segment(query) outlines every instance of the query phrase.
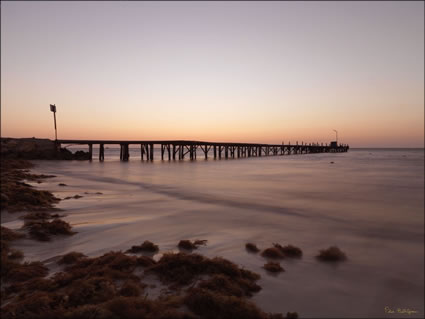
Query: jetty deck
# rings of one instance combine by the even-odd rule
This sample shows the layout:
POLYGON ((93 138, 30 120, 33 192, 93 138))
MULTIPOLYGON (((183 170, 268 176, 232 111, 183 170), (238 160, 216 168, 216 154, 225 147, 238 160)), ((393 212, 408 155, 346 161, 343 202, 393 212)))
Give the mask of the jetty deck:
POLYGON ((176 140, 155 140, 151 141, 141 140, 80 140, 63 139, 55 141, 59 147, 63 144, 88 145, 91 160, 93 156, 93 145, 99 145, 99 160, 104 161, 104 145, 120 145, 120 159, 127 162, 130 158, 129 145, 140 145, 140 152, 141 160, 154 160, 154 145, 160 145, 161 153, 161 159, 175 160, 177 159, 181 160, 188 156, 192 160, 197 158, 197 150, 201 150, 206 160, 211 152, 214 159, 229 158, 239 158, 269 156, 334 152, 348 152, 349 146, 345 144, 336 145, 336 143, 326 144, 312 143, 290 144, 283 144, 233 143, 225 142, 212 142, 198 141, 176 140))

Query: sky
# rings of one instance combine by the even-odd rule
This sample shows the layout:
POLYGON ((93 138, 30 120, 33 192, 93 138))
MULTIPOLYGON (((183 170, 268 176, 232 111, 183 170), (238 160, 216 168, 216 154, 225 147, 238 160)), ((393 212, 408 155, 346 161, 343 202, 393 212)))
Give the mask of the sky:
POLYGON ((101 1, 85 2, 47 1, 1 1, 1 137, 34 137, 54 139, 53 115, 48 104, 55 104, 59 139, 115 139, 144 140, 179 139, 224 142, 294 143, 298 141, 328 143, 336 138, 334 130, 338 130, 338 141, 354 147, 424 147, 424 2, 390 1, 330 2, 269 2, 245 1, 166 2, 101 1))

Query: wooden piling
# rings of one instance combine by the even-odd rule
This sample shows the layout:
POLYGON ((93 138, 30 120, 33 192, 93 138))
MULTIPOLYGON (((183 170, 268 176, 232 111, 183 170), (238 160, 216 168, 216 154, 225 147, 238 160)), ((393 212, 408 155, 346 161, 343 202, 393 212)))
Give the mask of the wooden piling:
POLYGON ((99 161, 104 161, 104 144, 100 144, 99 149, 99 161))
POLYGON ((129 151, 129 145, 127 144, 121 144, 121 160, 124 161, 128 161, 130 156, 129 151))
POLYGON ((93 144, 88 144, 89 148, 89 156, 90 162, 92 160, 93 150, 93 144))

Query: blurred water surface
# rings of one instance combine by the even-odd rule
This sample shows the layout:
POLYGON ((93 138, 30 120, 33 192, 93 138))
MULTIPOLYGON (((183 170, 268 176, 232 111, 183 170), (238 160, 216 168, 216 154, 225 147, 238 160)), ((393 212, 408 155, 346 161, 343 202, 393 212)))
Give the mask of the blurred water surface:
MULTIPOLYGON (((399 317, 404 315, 385 314, 384 307, 414 310, 418 312, 404 317, 424 317, 424 149, 352 149, 348 153, 332 154, 313 154, 224 160, 204 159, 199 152, 197 161, 161 161, 157 150, 154 162, 141 161, 138 149, 131 150, 130 162, 119 162, 119 149, 107 148, 105 162, 99 162, 96 158, 91 162, 63 161, 36 161, 35 172, 58 176, 35 187, 51 190, 59 198, 81 194, 84 198, 61 201, 58 207, 63 208, 66 221, 70 222, 78 233, 74 236, 39 244, 29 240, 21 241, 18 248, 23 250, 28 260, 43 260, 71 251, 80 251, 93 257, 111 250, 124 250, 145 240, 151 240, 160 246, 161 252, 175 250, 179 239, 208 239, 208 245, 198 251, 207 256, 222 256, 262 275, 259 284, 264 288, 252 299, 266 311, 277 312, 297 311, 301 317, 399 317), (259 255, 251 254, 244 249, 245 242, 253 242, 263 249, 275 243, 299 245, 304 254, 301 260, 284 260, 280 263, 287 271, 276 276, 269 275, 261 268, 266 261, 259 255), (318 250, 337 244, 347 255, 349 261, 336 265, 323 264, 315 259, 318 250), (69 186, 61 187, 57 184, 65 183, 69 186)), ((11 228, 20 227, 18 220, 7 220, 2 223, 11 228)))

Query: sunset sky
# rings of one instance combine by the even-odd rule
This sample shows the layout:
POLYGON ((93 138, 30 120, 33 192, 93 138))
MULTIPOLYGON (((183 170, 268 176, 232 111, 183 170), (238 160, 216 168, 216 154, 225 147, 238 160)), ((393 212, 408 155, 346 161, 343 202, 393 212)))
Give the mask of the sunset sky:
POLYGON ((53 116, 49 109, 49 103, 57 105, 58 139, 184 139, 214 141, 279 143, 283 141, 328 142, 335 139, 334 129, 338 130, 340 142, 356 147, 424 147, 424 2, 226 2, 222 1, 212 2, 24 2, 1 2, 1 136, 54 138, 53 116))

